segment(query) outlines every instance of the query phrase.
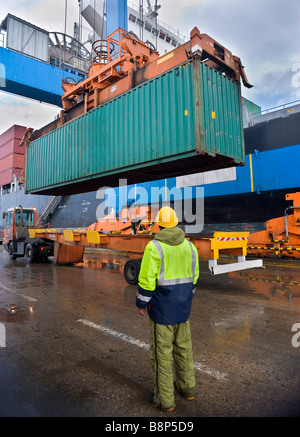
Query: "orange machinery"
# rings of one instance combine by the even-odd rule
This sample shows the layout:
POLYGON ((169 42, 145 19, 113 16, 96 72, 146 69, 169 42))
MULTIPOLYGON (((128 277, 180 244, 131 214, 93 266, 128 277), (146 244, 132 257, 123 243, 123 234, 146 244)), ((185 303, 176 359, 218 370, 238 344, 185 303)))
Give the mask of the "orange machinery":
POLYGON ((300 192, 286 194, 286 200, 293 201, 293 205, 286 208, 284 216, 266 221, 266 230, 251 234, 248 239, 248 253, 251 254, 263 257, 270 257, 274 256, 288 258, 300 258, 300 192), (293 214, 288 214, 290 210, 293 214))
POLYGON ((121 79, 126 77, 126 82, 120 85, 121 92, 127 91, 131 77, 130 73, 135 69, 142 68, 151 61, 158 58, 158 53, 138 40, 131 34, 122 29, 118 29, 105 40, 95 41, 93 45, 94 58, 88 72, 87 78, 80 82, 76 83, 67 79, 62 79, 62 87, 65 92, 62 98, 62 103, 65 110, 70 108, 78 103, 82 96, 85 102, 85 112, 96 107, 104 102, 100 97, 101 90, 121 79))
MULTIPOLYGON (((79 229, 28 229, 29 237, 32 242, 37 241, 52 242, 54 245, 54 263, 61 264, 81 263, 83 259, 85 248, 97 248, 125 252, 127 253, 129 259, 124 267, 124 275, 127 282, 136 281, 138 276, 140 263, 146 246, 153 238, 153 234, 150 232, 136 234, 110 233, 107 234, 103 232, 95 230, 79 229)), ((231 233, 229 232, 215 232, 212 236, 202 237, 193 236, 189 238, 197 248, 200 258, 208 261, 208 267, 211 273, 214 275, 258 267, 262 267, 262 260, 246 260, 248 232, 231 233), (227 255, 231 257, 237 257, 237 262, 222 263, 218 263, 220 255, 227 255)))
MULTIPOLYGON (((83 259, 85 248, 95 248, 126 252, 129 259, 124 266, 124 276, 128 283, 133 284, 137 283, 140 264, 146 246, 153 238, 153 234, 158 231, 158 225, 153 221, 150 207, 139 207, 130 211, 124 209, 119 218, 107 217, 103 220, 99 220, 87 229, 29 229, 28 233, 31 242, 37 241, 52 242, 54 249, 54 263, 59 264, 81 263, 83 259), (134 230, 131 224, 135 223, 134 230)), ((188 237, 195 245, 201 259, 208 260, 208 267, 213 275, 220 274, 257 267, 262 267, 262 260, 246 260, 248 232, 216 232, 211 236, 196 236, 188 237), (222 263, 218 265, 219 255, 227 255, 231 257, 237 257, 237 262, 222 263)))
POLYGON ((189 41, 163 56, 159 57, 159 53, 137 39, 135 35, 120 28, 110 35, 107 40, 96 41, 93 45, 94 56, 86 79, 78 83, 65 79, 62 84, 65 93, 62 97, 63 109, 67 110, 77 105, 80 101, 84 100, 84 113, 114 98, 141 83, 157 76, 172 68, 187 62, 195 56, 199 56, 205 63, 222 72, 232 79, 238 81, 242 80, 246 87, 252 87, 248 81, 241 60, 206 34, 201 34, 197 26, 191 32, 189 41))
POLYGON ((121 234, 125 235, 136 234, 144 234, 142 233, 152 234, 158 232, 159 228, 157 224, 152 219, 154 214, 158 213, 158 209, 153 214, 148 206, 140 206, 132 208, 123 208, 117 218, 114 213, 112 213, 99 220, 88 227, 88 231, 96 231, 106 233, 121 234))
POLYGON ((242 81, 246 87, 251 88, 251 84, 249 83, 240 58, 233 55, 230 51, 206 34, 202 34, 196 26, 190 33, 190 40, 161 57, 157 51, 138 40, 135 35, 120 28, 110 35, 107 40, 96 41, 93 45, 93 58, 85 79, 76 83, 73 79, 68 78, 62 79, 62 87, 64 91, 62 98, 63 109, 55 120, 38 130, 27 129, 20 145, 28 143, 97 107, 117 97, 135 87, 166 72, 171 69, 189 62, 194 58, 198 58, 204 63, 225 75, 232 80, 238 82, 242 81))

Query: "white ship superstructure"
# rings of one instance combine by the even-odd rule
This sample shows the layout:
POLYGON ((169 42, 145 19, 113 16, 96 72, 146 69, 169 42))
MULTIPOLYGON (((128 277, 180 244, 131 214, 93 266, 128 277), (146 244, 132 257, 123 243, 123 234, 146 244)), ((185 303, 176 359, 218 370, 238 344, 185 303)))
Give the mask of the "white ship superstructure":
MULTIPOLYGON (((159 6, 157 2, 143 1, 139 0, 138 4, 129 1, 127 2, 128 18, 128 31, 132 32, 141 40, 150 45, 162 55, 172 50, 186 41, 185 37, 178 31, 169 26, 158 19, 158 14, 159 6)), ((106 4, 105 0, 81 0, 80 5, 80 11, 82 16, 93 30, 92 34, 90 35, 91 41, 99 39, 105 39, 106 35, 106 4)))

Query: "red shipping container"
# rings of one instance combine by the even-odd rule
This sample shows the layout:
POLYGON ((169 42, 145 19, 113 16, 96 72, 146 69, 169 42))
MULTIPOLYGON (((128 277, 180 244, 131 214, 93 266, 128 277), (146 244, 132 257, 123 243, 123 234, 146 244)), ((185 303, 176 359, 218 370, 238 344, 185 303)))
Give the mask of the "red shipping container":
POLYGON ((9 184, 13 181, 13 175, 16 174, 16 175, 20 182, 20 180, 24 181, 25 177, 25 171, 24 169, 20 169, 10 168, 0 173, 0 186, 3 186, 9 184))
POLYGON ((0 146, 2 146, 6 144, 9 141, 13 139, 17 139, 21 141, 27 128, 23 126, 15 125, 13 125, 13 126, 0 135, 0 146))
POLYGON ((25 168, 25 155, 13 154, 11 154, 0 160, 0 173, 10 168, 14 168, 23 169, 25 168))
POLYGON ((7 156, 13 153, 22 154, 23 156, 26 152, 26 147, 24 143, 22 147, 19 147, 20 141, 19 139, 12 139, 7 142, 4 145, 0 146, 0 159, 2 159, 7 156))

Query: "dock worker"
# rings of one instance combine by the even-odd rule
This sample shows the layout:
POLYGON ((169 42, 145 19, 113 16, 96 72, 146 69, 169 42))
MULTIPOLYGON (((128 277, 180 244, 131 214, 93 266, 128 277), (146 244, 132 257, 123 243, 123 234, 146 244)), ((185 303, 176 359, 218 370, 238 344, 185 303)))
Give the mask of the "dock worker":
POLYGON ((145 249, 140 269, 136 303, 140 315, 145 316, 147 310, 150 321, 150 331, 151 337, 150 358, 154 374, 154 391, 148 394, 148 400, 150 404, 161 409, 166 412, 172 412, 175 408, 174 387, 187 401, 195 398, 196 390, 191 335, 189 319, 193 298, 199 273, 199 264, 197 248, 186 238, 184 231, 177 226, 178 220, 176 213, 172 208, 165 206, 160 209, 156 219, 160 230, 148 244, 145 249), (175 383, 173 377, 173 359, 175 371, 175 383))

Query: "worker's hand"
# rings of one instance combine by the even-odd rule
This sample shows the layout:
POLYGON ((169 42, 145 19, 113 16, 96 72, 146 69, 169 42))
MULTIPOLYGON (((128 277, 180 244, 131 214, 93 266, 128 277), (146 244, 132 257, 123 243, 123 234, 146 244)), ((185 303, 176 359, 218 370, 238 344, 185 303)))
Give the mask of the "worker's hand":
POLYGON ((138 308, 139 313, 141 316, 145 316, 146 314, 146 309, 142 309, 138 308))

